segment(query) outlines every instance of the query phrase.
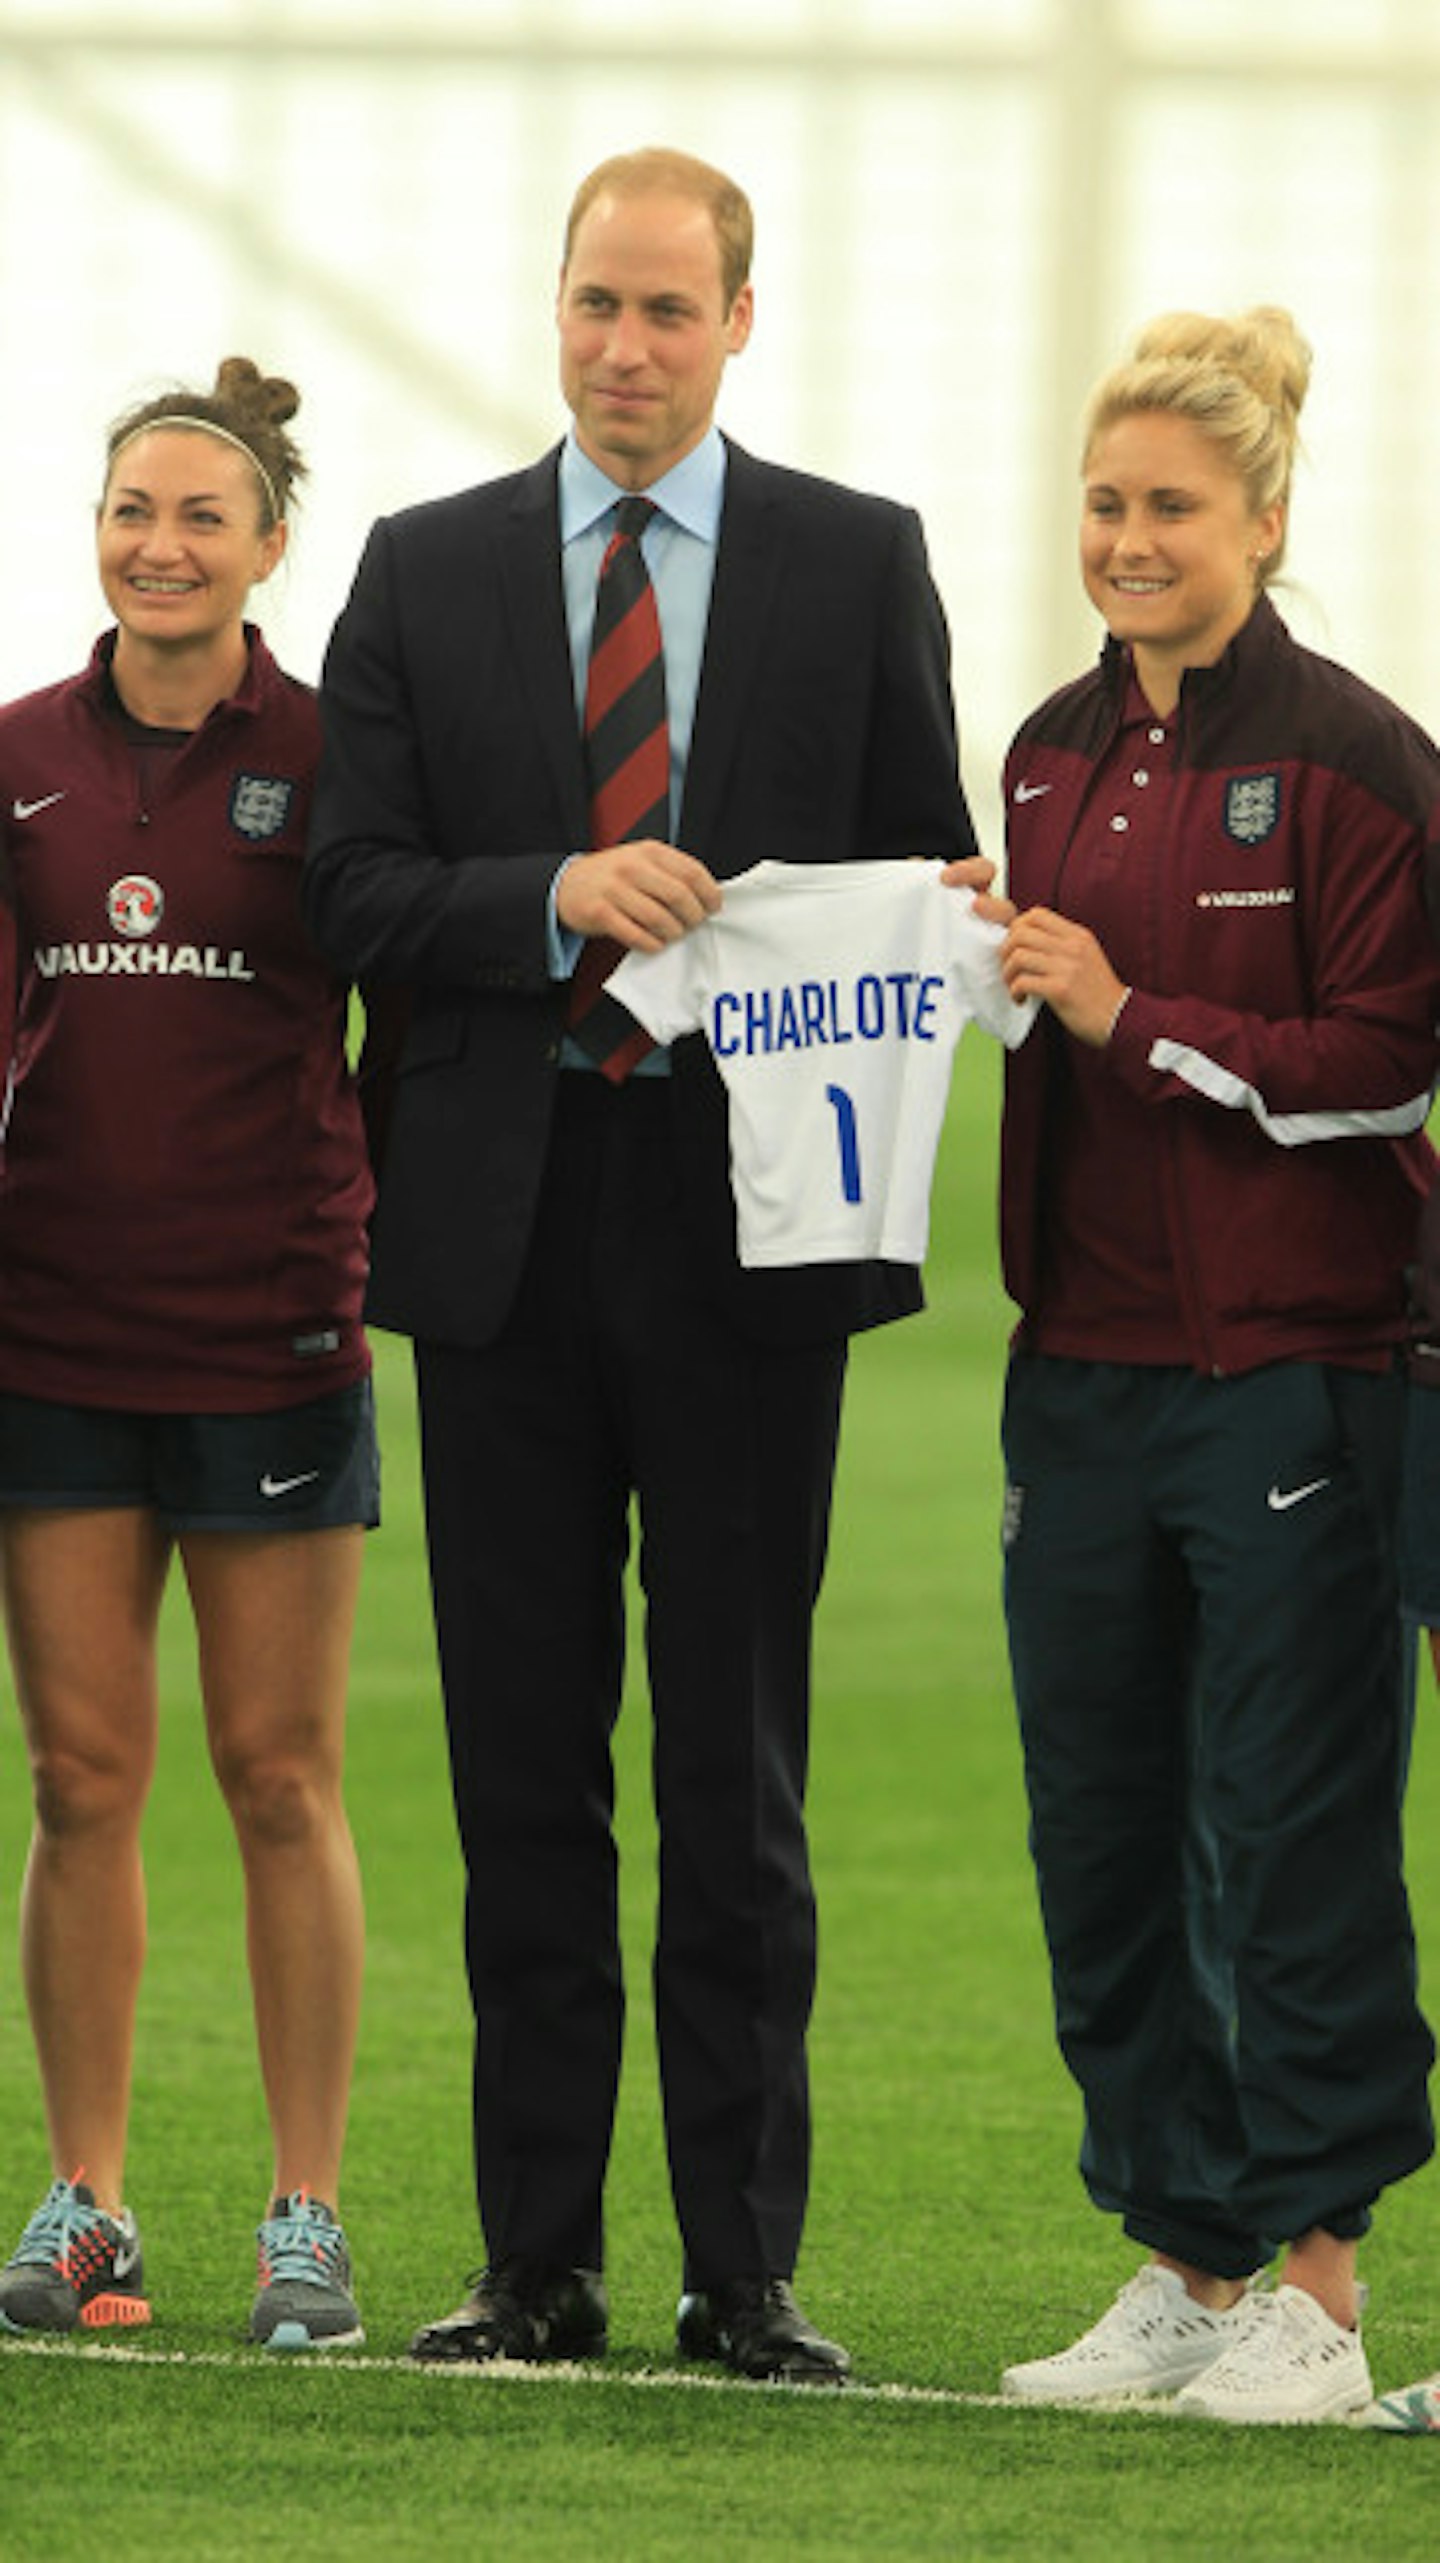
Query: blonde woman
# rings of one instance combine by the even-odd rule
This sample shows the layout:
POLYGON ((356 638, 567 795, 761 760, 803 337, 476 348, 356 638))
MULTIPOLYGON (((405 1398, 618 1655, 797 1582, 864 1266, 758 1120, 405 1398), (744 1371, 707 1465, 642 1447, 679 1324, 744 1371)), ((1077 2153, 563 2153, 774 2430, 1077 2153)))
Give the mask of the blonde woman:
POLYGON ((1287 313, 1262 308, 1232 320, 1182 314, 1156 321, 1093 396, 1083 439, 1082 576, 1108 632, 1099 664, 1026 720, 1007 759, 1011 993, 1041 1000, 1049 1020, 1008 1065, 1002 1209, 1008 1284, 1021 1312, 1006 1394, 1006 1609, 1060 2042, 1086 2103, 1082 2169, 1090 2195, 1149 2256, 1106 2315, 1069 2348, 1010 2367, 1005 2393, 1038 2404, 1171 2394, 1178 2410, 1241 2423, 1338 2419, 1370 2402, 1355 2254, 1378 2194, 1430 2154, 1429 2032, 1418 2010, 1394 1785, 1399 1687, 1395 1550, 1407 1261, 1431 1164, 1422 1132, 1436 1071, 1437 970, 1421 900, 1428 822, 1440 795, 1440 753, 1389 701, 1293 641, 1267 593, 1280 567, 1308 351, 1287 313))

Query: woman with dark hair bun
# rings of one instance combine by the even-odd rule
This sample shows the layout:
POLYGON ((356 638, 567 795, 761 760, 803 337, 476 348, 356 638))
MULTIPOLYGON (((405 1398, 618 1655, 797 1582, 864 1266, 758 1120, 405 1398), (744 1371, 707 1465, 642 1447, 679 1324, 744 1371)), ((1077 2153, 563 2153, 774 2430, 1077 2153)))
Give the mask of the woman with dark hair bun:
POLYGON ((1391 702, 1293 640, 1267 594, 1283 555, 1291 472, 1311 356, 1288 313, 1265 307, 1228 320, 1181 312, 1154 323, 1094 396, 1084 430, 1080 565, 1108 635, 1099 663, 1024 722, 1007 758, 1008 986, 1043 1005, 1035 1034, 1008 1062, 1001 1192, 1007 1284, 1021 1312, 1006 1391, 1006 1610, 1060 2043, 1086 2104, 1082 2170, 1090 2195, 1149 2256, 1105 2315, 1069 2347, 1009 2367, 1007 2396, 1055 2405, 1168 2394, 1183 2412, 1241 2423, 1339 2420, 1370 2403, 1355 2258, 1377 2197, 1429 2156, 1431 2035, 1419 2011, 1397 1806, 1399 1659, 1396 1549, 1408 1260, 1433 1161, 1423 1132, 1436 1073, 1440 980, 1421 895, 1440 789, 1440 751, 1391 702))
POLYGON ((359 2000, 363 1929, 359 1876, 341 1792, 346 1686, 364 1528, 378 1520, 378 1469, 362 1302, 371 1183, 345 1043, 346 996, 302 931, 296 891, 320 733, 312 692, 277 667, 246 607, 283 557, 301 458, 287 431, 299 394, 243 358, 228 358, 209 392, 177 389, 130 410, 111 430, 97 528, 99 579, 113 618, 84 671, 0 711, 0 785, 18 985, 0 1191, 0 1543, 10 1652, 34 1782, 35 1822, 22 1899, 22 1964, 45 2101, 53 2180, 0 2277, 0 2329, 24 2333, 139 2325, 151 2319, 139 2233, 124 2193, 134 2028, 147 1922, 139 1835, 158 1739, 157 1623, 172 1556, 178 1550, 195 1624, 210 1755, 240 1846, 258 2047, 274 2144, 250 2337, 270 2349, 334 2347, 363 2338, 337 2199, 359 2000))

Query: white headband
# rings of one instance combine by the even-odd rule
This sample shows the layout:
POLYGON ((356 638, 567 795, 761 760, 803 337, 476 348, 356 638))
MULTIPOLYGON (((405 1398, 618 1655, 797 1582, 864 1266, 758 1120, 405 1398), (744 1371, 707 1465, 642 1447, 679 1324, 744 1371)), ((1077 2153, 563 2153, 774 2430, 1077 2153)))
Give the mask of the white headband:
POLYGON ((166 413, 160 417, 145 421, 130 430, 113 449, 110 459, 112 469, 122 452, 139 437, 157 430, 176 429, 201 432, 225 442, 245 456, 259 477, 273 518, 278 523, 282 521, 284 512, 279 502, 274 482, 258 456, 247 442, 227 428, 211 420, 180 413, 166 413))

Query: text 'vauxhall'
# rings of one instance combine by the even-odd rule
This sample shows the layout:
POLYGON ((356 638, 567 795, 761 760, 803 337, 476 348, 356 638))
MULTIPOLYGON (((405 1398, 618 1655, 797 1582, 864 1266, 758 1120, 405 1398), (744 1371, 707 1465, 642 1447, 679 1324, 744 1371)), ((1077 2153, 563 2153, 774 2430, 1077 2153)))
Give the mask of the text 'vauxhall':
POLYGON ((33 958, 37 970, 42 977, 119 975, 184 977, 249 982, 255 977, 244 952, 190 944, 66 942, 35 950, 33 958))

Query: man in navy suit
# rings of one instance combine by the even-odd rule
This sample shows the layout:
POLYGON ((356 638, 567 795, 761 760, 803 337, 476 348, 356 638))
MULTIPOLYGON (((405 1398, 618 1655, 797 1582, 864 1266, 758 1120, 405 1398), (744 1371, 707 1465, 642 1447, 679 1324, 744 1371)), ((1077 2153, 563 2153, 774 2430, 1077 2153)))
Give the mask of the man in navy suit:
POLYGON ((326 749, 304 895, 320 946, 353 976, 410 990, 411 1016, 388 1110, 369 1314, 415 1339, 430 1566, 467 1901, 478 2201, 489 2263, 460 2308, 416 2335, 417 2359, 567 2358, 605 2349, 602 2200, 622 2040, 610 1738, 620 1700, 630 1503, 637 1505, 661 1863, 654 1994, 669 2166, 684 2256, 678 2349, 748 2375, 837 2384, 850 2363, 793 2299, 811 2153, 805 2047, 816 1932, 804 1824, 812 1614, 822 1574, 848 1337, 920 1306, 919 1275, 885 1264, 744 1273, 737 1262, 723 1092, 703 1040, 687 1038, 612 1085, 566 1033, 568 979, 592 937, 650 952, 715 913, 727 878, 770 856, 794 863, 975 851, 959 777, 944 622, 913 512, 751 459, 713 425, 720 379, 752 329, 749 203, 724 175, 680 153, 647 150, 604 163, 575 197, 556 309, 569 436, 534 467, 377 524, 331 644, 323 689, 326 749), (663 636, 672 825, 663 836, 591 847, 581 729, 597 575, 621 499, 641 492, 656 505, 642 542, 663 636))

